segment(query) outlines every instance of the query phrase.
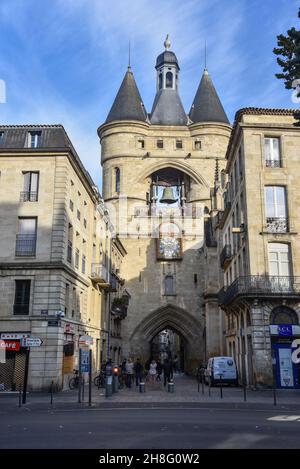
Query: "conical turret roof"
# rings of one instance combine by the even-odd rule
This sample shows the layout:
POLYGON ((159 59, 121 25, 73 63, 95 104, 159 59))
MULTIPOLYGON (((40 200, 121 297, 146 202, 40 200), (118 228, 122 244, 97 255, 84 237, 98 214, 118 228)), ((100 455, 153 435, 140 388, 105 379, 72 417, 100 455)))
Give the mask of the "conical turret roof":
POLYGON ((119 120, 129 120, 146 121, 147 117, 146 111, 132 72, 131 67, 128 68, 113 104, 106 120, 106 123, 119 120))
POLYGON ((189 115, 190 118, 193 123, 206 122, 221 122, 229 124, 229 121, 226 114, 212 81, 207 69, 205 69, 201 79, 201 81, 194 99, 189 115))
POLYGON ((153 105, 150 120, 151 124, 166 125, 187 125, 187 116, 184 109, 179 96, 176 90, 162 89, 157 92, 153 105))

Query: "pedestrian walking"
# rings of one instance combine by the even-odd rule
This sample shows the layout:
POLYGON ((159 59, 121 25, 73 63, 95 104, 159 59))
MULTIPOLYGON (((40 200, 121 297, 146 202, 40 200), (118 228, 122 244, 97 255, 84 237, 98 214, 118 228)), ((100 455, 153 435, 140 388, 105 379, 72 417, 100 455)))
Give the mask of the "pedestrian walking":
POLYGON ((160 360, 157 360, 157 366, 156 370, 157 372, 156 381, 161 381, 161 376, 163 369, 163 367, 160 360))
POLYGON ((152 360, 150 364, 149 371, 149 378, 150 384, 154 384, 156 379, 157 371, 157 364, 155 360, 152 360))
POLYGON ((134 365, 131 359, 128 359, 126 363, 126 387, 131 388, 132 382, 133 384, 134 374, 134 368, 133 370, 134 365))
POLYGON ((143 376, 143 367, 142 363, 141 363, 139 358, 138 358, 135 363, 133 368, 134 368, 135 377, 136 381, 136 386, 138 386, 142 380, 143 376))
POLYGON ((173 361, 173 369, 174 373, 178 373, 179 371, 179 362, 178 357, 176 354, 173 361))
POLYGON ((173 374, 172 363, 169 359, 165 359, 164 362, 163 368, 164 374, 164 386, 166 386, 167 382, 169 383, 173 377, 173 374))

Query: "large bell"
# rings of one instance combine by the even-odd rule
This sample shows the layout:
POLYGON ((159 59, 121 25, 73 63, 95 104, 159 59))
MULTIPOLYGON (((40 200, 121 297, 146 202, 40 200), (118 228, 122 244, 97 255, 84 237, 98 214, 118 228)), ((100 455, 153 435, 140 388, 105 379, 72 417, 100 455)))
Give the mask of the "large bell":
POLYGON ((165 189, 164 187, 162 198, 160 199, 160 203, 171 204, 175 203, 178 199, 174 197, 173 191, 172 187, 166 187, 165 189))

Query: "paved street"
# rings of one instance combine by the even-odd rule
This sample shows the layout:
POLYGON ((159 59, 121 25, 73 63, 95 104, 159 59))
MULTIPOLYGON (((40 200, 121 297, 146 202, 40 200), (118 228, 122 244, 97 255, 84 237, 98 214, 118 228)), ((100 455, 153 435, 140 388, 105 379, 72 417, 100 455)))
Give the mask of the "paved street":
POLYGON ((103 390, 93 389, 93 407, 87 408, 87 391, 84 404, 78 404, 76 391, 61 393, 54 395, 54 404, 51 408, 49 394, 29 394, 27 404, 18 409, 17 397, 0 397, 0 448, 165 448, 300 448, 299 434, 300 430, 300 398, 299 391, 278 391, 278 405, 274 407, 272 391, 247 391, 247 402, 243 401, 243 389, 224 388, 222 401, 219 388, 212 388, 210 397, 206 386, 204 395, 198 389, 195 380, 184 376, 177 376, 175 393, 169 393, 159 385, 152 388, 148 385, 146 394, 140 394, 135 387, 121 391, 108 399, 103 395, 103 390))
POLYGON ((300 428, 300 411, 297 416, 292 412, 251 410, 233 409, 223 409, 210 407, 198 409, 188 408, 167 408, 162 408, 83 409, 73 410, 35 411, 24 409, 10 413, 1 413, 0 448, 143 448, 147 449, 186 448, 300 448, 299 434, 300 428), (287 422, 286 417, 292 420, 287 422))

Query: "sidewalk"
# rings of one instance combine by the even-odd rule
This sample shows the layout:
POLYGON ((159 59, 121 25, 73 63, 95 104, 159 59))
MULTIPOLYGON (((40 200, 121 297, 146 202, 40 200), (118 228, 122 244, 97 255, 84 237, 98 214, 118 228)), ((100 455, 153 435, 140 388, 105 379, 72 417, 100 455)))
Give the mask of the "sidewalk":
MULTIPOLYGON (((139 406, 143 407, 162 406, 172 407, 184 406, 201 407, 214 406, 247 408, 251 407, 264 409, 269 408, 274 408, 274 399, 273 390, 246 390, 246 403, 244 399, 244 388, 223 387, 223 398, 221 398, 221 391, 219 387, 211 388, 209 393, 209 388, 204 385, 204 395, 202 391, 202 385, 198 386, 196 379, 182 375, 174 375, 175 393, 169 393, 162 383, 157 383, 153 385, 146 383, 146 393, 139 393, 139 387, 134 386, 130 389, 124 388, 107 399, 105 395, 105 389, 92 386, 92 406, 101 408, 114 407, 130 407, 139 406)), ((78 400, 78 390, 60 392, 54 394, 53 403, 53 408, 76 408, 88 406, 88 386, 85 386, 84 401, 79 405, 78 400)), ((300 410, 300 390, 282 390, 276 389, 277 408, 288 408, 300 410)), ((42 408, 51 408, 50 401, 50 393, 29 393, 25 407, 29 409, 42 408)), ((18 394, 9 396, 0 394, 0 411, 6 411, 18 407, 18 394)))

